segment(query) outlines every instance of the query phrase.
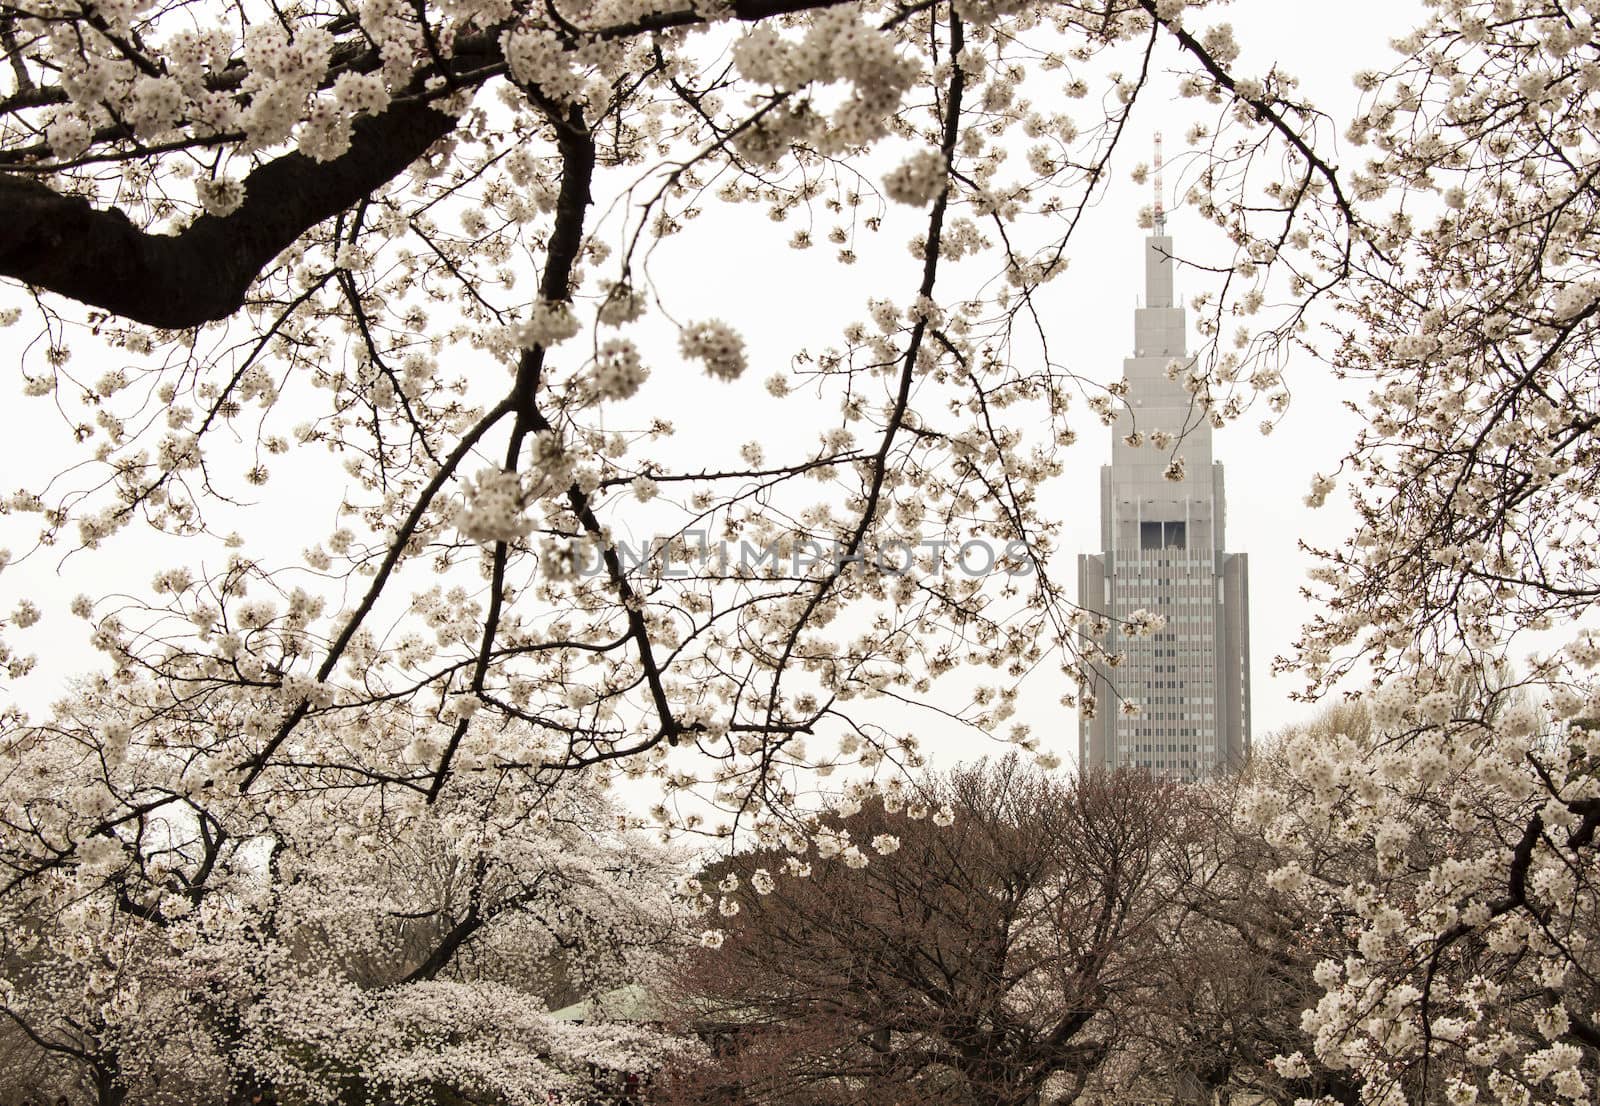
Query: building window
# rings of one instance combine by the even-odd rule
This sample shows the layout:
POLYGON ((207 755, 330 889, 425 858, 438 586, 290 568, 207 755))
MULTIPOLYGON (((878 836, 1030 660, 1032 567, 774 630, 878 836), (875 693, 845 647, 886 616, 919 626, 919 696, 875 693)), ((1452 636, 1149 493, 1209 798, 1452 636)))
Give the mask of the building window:
POLYGON ((1186 522, 1140 522, 1140 543, 1143 550, 1168 549, 1186 549, 1186 522))

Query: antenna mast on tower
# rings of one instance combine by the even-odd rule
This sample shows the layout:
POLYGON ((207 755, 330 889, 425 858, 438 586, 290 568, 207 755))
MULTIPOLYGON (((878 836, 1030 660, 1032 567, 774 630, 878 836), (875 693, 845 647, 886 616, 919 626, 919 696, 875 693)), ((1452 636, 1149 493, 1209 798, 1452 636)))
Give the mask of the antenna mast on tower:
POLYGON ((1154 192, 1153 219, 1155 235, 1164 235, 1165 229, 1164 192, 1162 178, 1163 159, 1162 154, 1162 134, 1158 131, 1154 136, 1153 184, 1154 192))

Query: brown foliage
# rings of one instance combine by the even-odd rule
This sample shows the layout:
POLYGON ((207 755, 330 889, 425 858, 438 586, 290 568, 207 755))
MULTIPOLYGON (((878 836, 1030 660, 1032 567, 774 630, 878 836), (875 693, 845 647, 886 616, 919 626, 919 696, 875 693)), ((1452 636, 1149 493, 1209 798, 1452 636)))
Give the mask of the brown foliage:
POLYGON ((916 802, 952 807, 956 823, 946 828, 875 801, 848 819, 828 819, 823 827, 842 830, 872 859, 860 869, 838 860, 813 860, 810 876, 783 874, 784 854, 770 849, 739 854, 706 875, 709 884, 737 875, 738 914, 720 921, 728 934, 721 948, 703 951, 684 965, 681 981, 702 1032, 713 1038, 719 1058, 707 1068, 681 1079, 670 1095, 682 1103, 978 1103, 1008 1106, 1040 1101, 1071 1101, 1118 1042, 1120 1024, 1161 975, 1150 954, 1164 945, 1152 933, 1172 892, 1167 854, 1181 801, 1180 788, 1131 771, 1072 781, 1025 767, 1010 758, 930 780, 916 802), (899 837, 900 849, 880 856, 868 844, 881 833, 899 837), (765 896, 750 888, 759 868, 772 873, 777 885, 765 896))

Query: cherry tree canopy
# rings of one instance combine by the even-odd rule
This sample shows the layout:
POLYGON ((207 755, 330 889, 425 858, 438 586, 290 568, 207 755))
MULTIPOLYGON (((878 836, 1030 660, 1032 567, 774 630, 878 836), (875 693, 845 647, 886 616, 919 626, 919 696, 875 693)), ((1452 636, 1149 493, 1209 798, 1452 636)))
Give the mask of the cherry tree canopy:
MULTIPOLYGON (((1437 0, 1393 53, 1372 56, 1357 117, 1331 120, 1282 71, 1246 72, 1221 10, 1184 0, 868 2, 613 0, 137 4, 94 0, 0 2, 0 270, 28 335, 22 390, 63 410, 81 456, 55 473, 8 462, 7 532, 26 533, 3 580, 74 547, 159 551, 156 578, 71 602, 108 660, 90 739, 57 747, 75 707, 44 723, 8 716, 3 850, 11 898, 133 845, 152 816, 221 794, 253 835, 279 804, 327 790, 416 815, 490 779, 550 793, 581 767, 656 779, 663 825, 716 830, 788 818, 806 768, 921 762, 904 716, 916 706, 1037 750, 1016 706, 1024 676, 1054 675, 1070 708, 1090 667, 1117 665, 1052 574, 1047 481, 1084 425, 1114 419, 1125 388, 1082 381, 1062 365, 1039 292, 1071 259, 1074 231, 1113 172, 1145 173, 1120 147, 1156 64, 1180 66, 1179 89, 1214 113, 1190 132, 1185 198, 1224 244, 1192 264, 1200 354, 1170 368, 1194 396, 1192 420, 1272 419, 1288 402, 1283 362, 1296 345, 1369 388, 1363 435, 1307 501, 1350 488, 1360 531, 1324 557, 1307 634, 1284 662, 1314 695, 1337 685, 1370 699, 1374 735, 1294 752, 1310 805, 1251 813, 1289 850, 1338 827, 1398 880, 1339 900, 1385 932, 1327 979, 1331 1005, 1312 1027, 1321 1063, 1358 1073, 1370 1102, 1428 1093, 1439 1018, 1434 971, 1486 927, 1538 957, 1552 1012, 1597 965, 1566 919, 1591 917, 1600 787, 1580 721, 1597 713, 1591 617, 1600 531, 1595 370, 1600 59, 1592 0, 1437 0), (709 259, 750 210, 792 225, 790 245, 878 266, 855 323, 796 336, 762 393, 747 377, 756 332, 806 330, 806 288, 774 264, 736 300, 651 264, 697 234, 709 259), (781 398, 815 444, 679 440, 660 407, 687 394, 699 407, 781 398), (1399 838, 1472 829, 1487 836, 1477 861, 1406 853, 1399 838), (1504 654, 1527 631, 1560 635, 1522 670, 1529 697, 1506 708, 1504 654), (998 552, 986 575, 956 572, 959 544, 980 535, 998 552), (1415 1032, 1384 1036, 1350 1010, 1374 1010, 1415 1032), (99 767, 108 752, 144 766, 132 781, 99 767), (624 535, 654 532, 664 540, 643 558, 624 535), (1464 807, 1429 790, 1458 780, 1464 807), (1371 156, 1335 157, 1340 134, 1371 156), (332 490, 332 519, 305 505, 332 490), (872 571, 883 554, 917 571, 872 571)), ((1549 1048, 1511 1031, 1453 1096, 1585 1095, 1594 1011, 1548 1016, 1549 1048)), ((30 592, 6 616, 0 662, 25 675, 29 627, 66 614, 30 592)), ((1147 442, 1182 480, 1183 427, 1148 427, 1147 442)), ((176 883, 205 882, 202 848, 176 883)))
MULTIPOLYGON (((1104 183, 1156 51, 1169 42, 1194 69, 1185 91, 1235 104, 1250 127, 1201 207, 1246 236, 1246 169, 1269 147, 1286 149, 1273 232, 1347 241, 1344 186, 1312 146, 1321 116, 1275 76, 1236 88, 1228 29, 1190 32, 1183 4, 807 4, 297 7, 4 8, 11 87, 2 103, 0 271, 29 287, 46 332, 24 361, 25 391, 94 414, 73 429, 88 457, 69 479, 33 481, 5 503, 42 519, 35 550, 130 541, 130 527, 170 537, 153 590, 77 600, 116 673, 141 673, 190 709, 238 712, 238 724, 205 743, 220 785, 251 793, 277 787, 284 765, 345 762, 304 738, 308 722, 413 699, 450 729, 440 746, 359 770, 430 799, 473 757, 545 772, 598 763, 651 773, 738 812, 785 807, 794 771, 822 760, 919 762, 915 741, 854 700, 924 701, 982 733, 1007 732, 1021 677, 1045 665, 1072 681, 1103 659, 1047 562, 1055 521, 1040 509, 1039 483, 1058 473, 1081 419, 1110 420, 1120 391, 1082 382, 1052 358, 1034 293, 1065 268, 1071 233, 1104 183), (745 402, 746 324, 694 298, 692 281, 653 281, 650 258, 672 238, 712 224, 711 204, 793 222, 795 248, 831 241, 841 265, 868 256, 884 264, 885 292, 839 334, 809 334, 765 389, 818 416, 815 447, 695 452, 658 412, 663 389, 704 389, 708 402, 745 402), (236 511, 293 511, 302 490, 272 482, 324 447, 340 458, 345 489, 331 525, 306 527, 286 553, 236 511), (540 759, 473 747, 469 720, 482 709, 558 739, 540 759), (935 678, 975 663, 996 676, 938 703, 935 678), (107 347, 108 371, 80 380, 71 345, 107 347), (985 573, 961 572, 958 542, 987 541, 985 573), (653 530, 662 537, 650 557, 618 536, 653 530), (911 231, 911 257, 879 238, 911 231), (695 534, 722 545, 691 559, 695 534)), ((1188 372, 1200 419, 1238 414, 1257 385, 1282 399, 1273 371, 1236 388, 1244 357, 1217 353, 1188 372)), ((1297 301, 1245 352, 1274 360, 1304 303, 1297 301)), ((1260 284, 1263 246, 1251 238, 1238 281, 1260 284)), ((1239 307, 1231 293, 1205 307, 1209 335, 1239 307)), ((11 620, 23 630, 44 613, 30 599, 11 620)), ((780 312, 795 295, 775 280, 765 296, 780 312)), ((1316 290, 1350 271, 1340 254, 1316 290)), ((1155 437, 1181 455, 1181 426, 1155 437)), ((14 675, 33 660, 7 648, 14 675)))
MULTIPOLYGON (((196 753, 171 715, 162 740, 134 740, 120 717, 128 702, 102 683, 85 685, 52 725, 15 739, 3 787, 7 818, 0 1038, 7 1050, 6 1094, 91 1087, 98 1103, 239 1101, 431 1101, 436 1093, 533 1102, 588 1093, 597 1070, 621 1082, 698 1051, 656 1027, 606 1022, 572 1026, 549 1013, 574 997, 604 994, 624 982, 654 981, 683 944, 670 890, 680 859, 632 831, 591 775, 568 774, 554 790, 502 773, 474 773, 422 808, 400 808, 373 788, 307 777, 261 804, 226 788, 198 785, 179 795, 163 789, 196 753), (110 795, 124 795, 114 832, 93 831, 110 795), (59 843, 81 839, 69 861, 59 843)), ((427 724, 393 711, 350 737, 370 748, 414 740, 427 724)))

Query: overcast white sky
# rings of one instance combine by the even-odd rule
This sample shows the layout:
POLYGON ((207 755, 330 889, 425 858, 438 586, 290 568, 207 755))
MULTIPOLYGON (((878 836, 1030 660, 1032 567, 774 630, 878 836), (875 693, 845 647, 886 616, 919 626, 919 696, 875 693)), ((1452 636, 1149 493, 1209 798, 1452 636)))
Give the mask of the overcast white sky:
MULTIPOLYGON (((1297 548, 1298 539, 1333 545, 1350 521, 1334 497, 1322 512, 1310 512, 1300 503, 1313 472, 1332 470, 1354 426, 1338 404, 1343 396, 1326 370, 1303 359, 1290 367, 1294 404, 1275 434, 1265 439, 1253 429, 1255 419, 1216 435, 1216 452, 1227 468, 1228 548, 1250 554, 1255 735, 1259 738, 1306 712, 1286 698, 1292 688, 1269 674, 1272 657, 1288 648, 1306 612, 1297 592, 1309 562, 1297 548)), ((860 318, 862 294, 903 296, 909 257, 884 269, 835 270, 826 250, 811 250, 804 260, 760 237, 726 233, 715 240, 716 266, 704 266, 705 239, 685 235, 679 262, 687 267, 676 303, 688 307, 701 294, 717 308, 688 314, 778 318, 769 329, 750 334, 756 381, 782 366, 799 343, 821 348, 838 335, 837 325, 810 339, 805 332, 823 318, 860 318)), ((1192 26, 1231 21, 1243 49, 1242 69, 1261 73, 1274 61, 1300 78, 1306 95, 1343 117, 1357 98, 1349 74, 1388 62, 1387 39, 1405 31, 1421 14, 1416 4, 1363 0, 1333 5, 1296 0, 1248 0, 1195 15, 1192 26)), ((1076 237, 1071 269, 1043 297, 1054 317, 1053 353, 1086 377, 1105 382, 1120 376, 1122 359, 1130 354, 1133 313, 1142 285, 1142 237, 1135 215, 1150 193, 1122 175, 1076 237)), ((1052 490, 1064 528, 1057 570, 1060 579, 1075 581, 1074 556, 1098 548, 1098 470, 1110 454, 1109 432, 1083 419, 1080 442, 1068 452, 1068 471, 1052 490)), ((48 556, 0 575, 0 606, 9 611, 24 596, 39 595, 57 605, 77 592, 146 587, 150 572, 144 564, 122 585, 131 557, 122 551, 69 558, 56 573, 59 556, 48 556)), ((0 492, 31 483, 44 458, 61 455, 64 429, 22 396, 20 374, 9 375, 0 407, 0 492)), ((84 625, 56 606, 35 630, 12 635, 16 648, 41 654, 40 671, 10 692, 36 712, 58 693, 64 678, 95 659, 84 645, 84 625)), ((1179 155, 1197 104, 1179 100, 1161 108, 1172 87, 1163 74, 1135 118, 1134 144, 1144 150, 1156 128, 1166 132, 1169 160, 1179 155)), ((1056 709, 1030 719, 1049 745, 1070 762, 1076 755, 1077 719, 1056 709)), ((778 410, 711 409, 736 433, 767 418, 782 421, 778 410)), ((1198 217, 1179 208, 1169 215, 1168 226, 1181 255, 1187 236, 1202 234, 1198 217)), ((0 544, 21 551, 37 520, 0 519, 0 544)), ((26 319, 0 339, 13 364, 24 355, 17 343, 35 333, 26 319)), ((686 415, 720 402, 714 394, 699 391, 685 396, 686 415)), ((336 487, 305 487, 308 501, 336 496, 336 487)), ((4 288, 0 305, 27 302, 4 288)), ((80 378, 94 379, 91 365, 74 364, 80 378)), ((1179 272, 1180 297, 1194 290, 1179 272)))

